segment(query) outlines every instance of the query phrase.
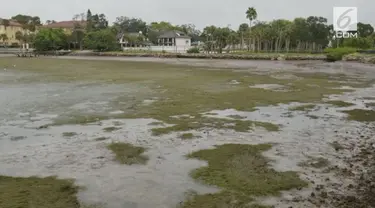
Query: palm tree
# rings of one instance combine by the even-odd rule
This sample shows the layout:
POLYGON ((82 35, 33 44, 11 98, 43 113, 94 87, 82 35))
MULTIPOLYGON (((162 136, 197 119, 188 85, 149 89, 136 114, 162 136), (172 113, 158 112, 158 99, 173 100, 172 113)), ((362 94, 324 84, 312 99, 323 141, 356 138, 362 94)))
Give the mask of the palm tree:
MULTIPOLYGON (((256 19, 257 17, 257 12, 255 8, 253 7, 249 7, 246 12, 246 18, 249 19, 249 31, 251 35, 251 33, 252 21, 256 19)), ((251 45, 251 38, 249 42, 250 42, 251 45)))
POLYGON ((238 34, 236 32, 232 31, 231 31, 227 41, 228 43, 228 50, 229 52, 234 49, 235 46, 238 42, 238 34))

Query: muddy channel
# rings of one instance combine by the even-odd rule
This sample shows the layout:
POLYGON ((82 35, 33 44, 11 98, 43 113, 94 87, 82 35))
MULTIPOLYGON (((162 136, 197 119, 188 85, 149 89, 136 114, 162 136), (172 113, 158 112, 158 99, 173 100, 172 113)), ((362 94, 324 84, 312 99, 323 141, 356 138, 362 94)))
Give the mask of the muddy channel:
MULTIPOLYGON (((339 169, 350 168, 345 161, 355 152, 348 147, 354 148, 361 138, 365 138, 369 141, 375 141, 373 128, 374 124, 348 120, 344 110, 359 109, 373 109, 368 103, 375 102, 369 98, 375 97, 375 86, 364 88, 356 88, 351 92, 326 97, 325 100, 339 100, 355 104, 347 107, 337 107, 323 102, 308 112, 290 111, 291 107, 298 106, 302 103, 293 103, 259 107, 253 112, 239 111, 232 109, 211 111, 203 115, 208 117, 229 118, 235 114, 244 120, 270 122, 281 126, 280 131, 269 132, 259 127, 250 132, 236 132, 231 130, 207 129, 192 132, 200 138, 189 140, 178 139, 181 132, 158 136, 152 136, 150 124, 158 121, 153 119, 112 119, 94 122, 87 125, 65 125, 42 127, 53 123, 54 119, 67 116, 76 112, 83 112, 99 114, 112 114, 121 113, 123 109, 116 109, 109 103, 125 92, 130 97, 127 105, 131 106, 138 95, 147 103, 151 98, 147 97, 147 89, 139 90, 139 85, 125 84, 104 84, 92 82, 50 83, 29 83, 11 82, 29 74, 15 70, 0 68, 0 141, 0 175, 17 176, 47 176, 56 175, 60 178, 75 178, 76 184, 86 188, 78 194, 79 200, 87 204, 97 204, 107 208, 159 208, 174 207, 185 199, 185 193, 192 190, 201 193, 217 192, 218 188, 206 186, 196 182, 189 176, 189 172, 207 164, 201 161, 185 159, 185 155, 198 150, 211 148, 215 145, 230 143, 251 144, 270 143, 274 144, 273 148, 263 154, 272 160, 271 167, 281 171, 297 171, 302 179, 310 183, 309 188, 284 192, 281 197, 267 198, 260 198, 259 202, 277 207, 317 207, 313 200, 308 200, 318 184, 324 185, 328 190, 345 192, 348 185, 354 183, 353 178, 345 178, 333 171, 326 171, 298 165, 310 158, 323 157, 339 169), (146 154, 150 159, 146 165, 122 165, 115 162, 112 154, 105 146, 112 142, 125 142, 147 148, 146 154), (348 148, 342 151, 337 151, 329 144, 337 142, 348 148), (118 131, 106 132, 102 129, 116 125, 118 131), (63 136, 64 131, 78 133, 68 138, 63 136), (109 139, 97 141, 102 137, 109 139)), ((275 72, 323 72, 349 75, 355 77, 375 78, 375 66, 354 63, 340 62, 335 63, 313 62, 285 62, 218 60, 190 60, 135 58, 121 58, 121 60, 166 62, 172 64, 216 67, 271 75, 275 72)), ((262 85, 257 87, 273 89, 278 85, 262 85)), ((334 207, 334 203, 328 201, 321 207, 334 207)), ((87 57, 68 57, 76 59, 90 59, 87 57)), ((115 60, 119 58, 106 58, 115 60)))

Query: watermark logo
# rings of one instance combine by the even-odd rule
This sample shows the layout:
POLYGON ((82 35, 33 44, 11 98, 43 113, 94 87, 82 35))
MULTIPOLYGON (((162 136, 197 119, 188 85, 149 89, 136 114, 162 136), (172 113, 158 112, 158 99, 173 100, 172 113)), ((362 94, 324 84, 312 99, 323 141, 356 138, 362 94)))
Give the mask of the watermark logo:
POLYGON ((334 7, 333 10, 333 27, 336 34, 335 33, 336 38, 354 38, 358 37, 357 31, 358 15, 358 11, 357 7, 334 7))

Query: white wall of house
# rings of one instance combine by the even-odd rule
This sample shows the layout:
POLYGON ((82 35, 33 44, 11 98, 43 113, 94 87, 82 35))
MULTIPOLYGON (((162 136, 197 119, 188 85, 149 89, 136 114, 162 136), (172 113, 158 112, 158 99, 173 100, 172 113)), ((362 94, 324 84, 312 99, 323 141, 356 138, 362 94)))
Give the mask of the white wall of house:
MULTIPOLYGON (((177 45, 173 46, 158 46, 138 47, 123 47, 124 52, 125 51, 130 50, 136 50, 155 51, 160 52, 165 51, 171 53, 186 53, 188 49, 192 48, 191 43, 191 38, 189 38, 177 37, 175 43, 177 45)), ((122 43, 126 42, 121 40, 118 42, 122 43)))
POLYGON ((150 46, 148 47, 124 47, 123 50, 126 51, 136 50, 153 51, 160 52, 165 51, 171 53, 186 53, 189 48, 190 50, 191 46, 150 46))
POLYGON ((191 44, 191 38, 187 38, 177 37, 175 38, 176 42, 176 46, 181 47, 185 47, 189 46, 190 48, 191 44))

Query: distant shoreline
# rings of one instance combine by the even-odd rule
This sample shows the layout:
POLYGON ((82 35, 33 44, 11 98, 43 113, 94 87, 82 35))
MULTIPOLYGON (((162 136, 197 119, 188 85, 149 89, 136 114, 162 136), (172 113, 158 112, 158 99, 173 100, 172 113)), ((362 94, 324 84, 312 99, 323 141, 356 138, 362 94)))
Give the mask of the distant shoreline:
POLYGON ((198 59, 223 59, 246 60, 269 60, 273 61, 294 60, 326 60, 326 55, 322 54, 295 54, 297 53, 289 54, 267 53, 241 54, 221 54, 191 53, 182 54, 176 53, 137 53, 115 52, 83 52, 85 53, 80 52, 76 53, 74 52, 67 55, 68 56, 93 56, 116 57, 146 57, 153 58, 151 57, 158 58, 175 58, 198 59))
MULTIPOLYGON (((124 58, 139 58, 172 59, 176 58, 179 59, 204 59, 227 60, 251 60, 274 61, 327 61, 327 57, 325 54, 321 54, 289 53, 264 53, 242 54, 209 54, 201 53, 197 54, 191 53, 192 54, 157 53, 138 53, 116 52, 92 52, 90 51, 84 52, 78 51, 80 52, 72 52, 68 54, 55 56, 56 57, 67 57, 65 58, 74 57, 93 57, 124 58)), ((351 62, 356 62, 368 64, 375 64, 375 55, 359 54, 351 54, 343 57, 342 61, 351 62)), ((15 56, 14 54, 0 52, 0 57, 10 57, 15 56)), ((44 57, 44 55, 40 55, 40 57, 44 57)), ((55 55, 49 55, 51 57, 55 55)))

